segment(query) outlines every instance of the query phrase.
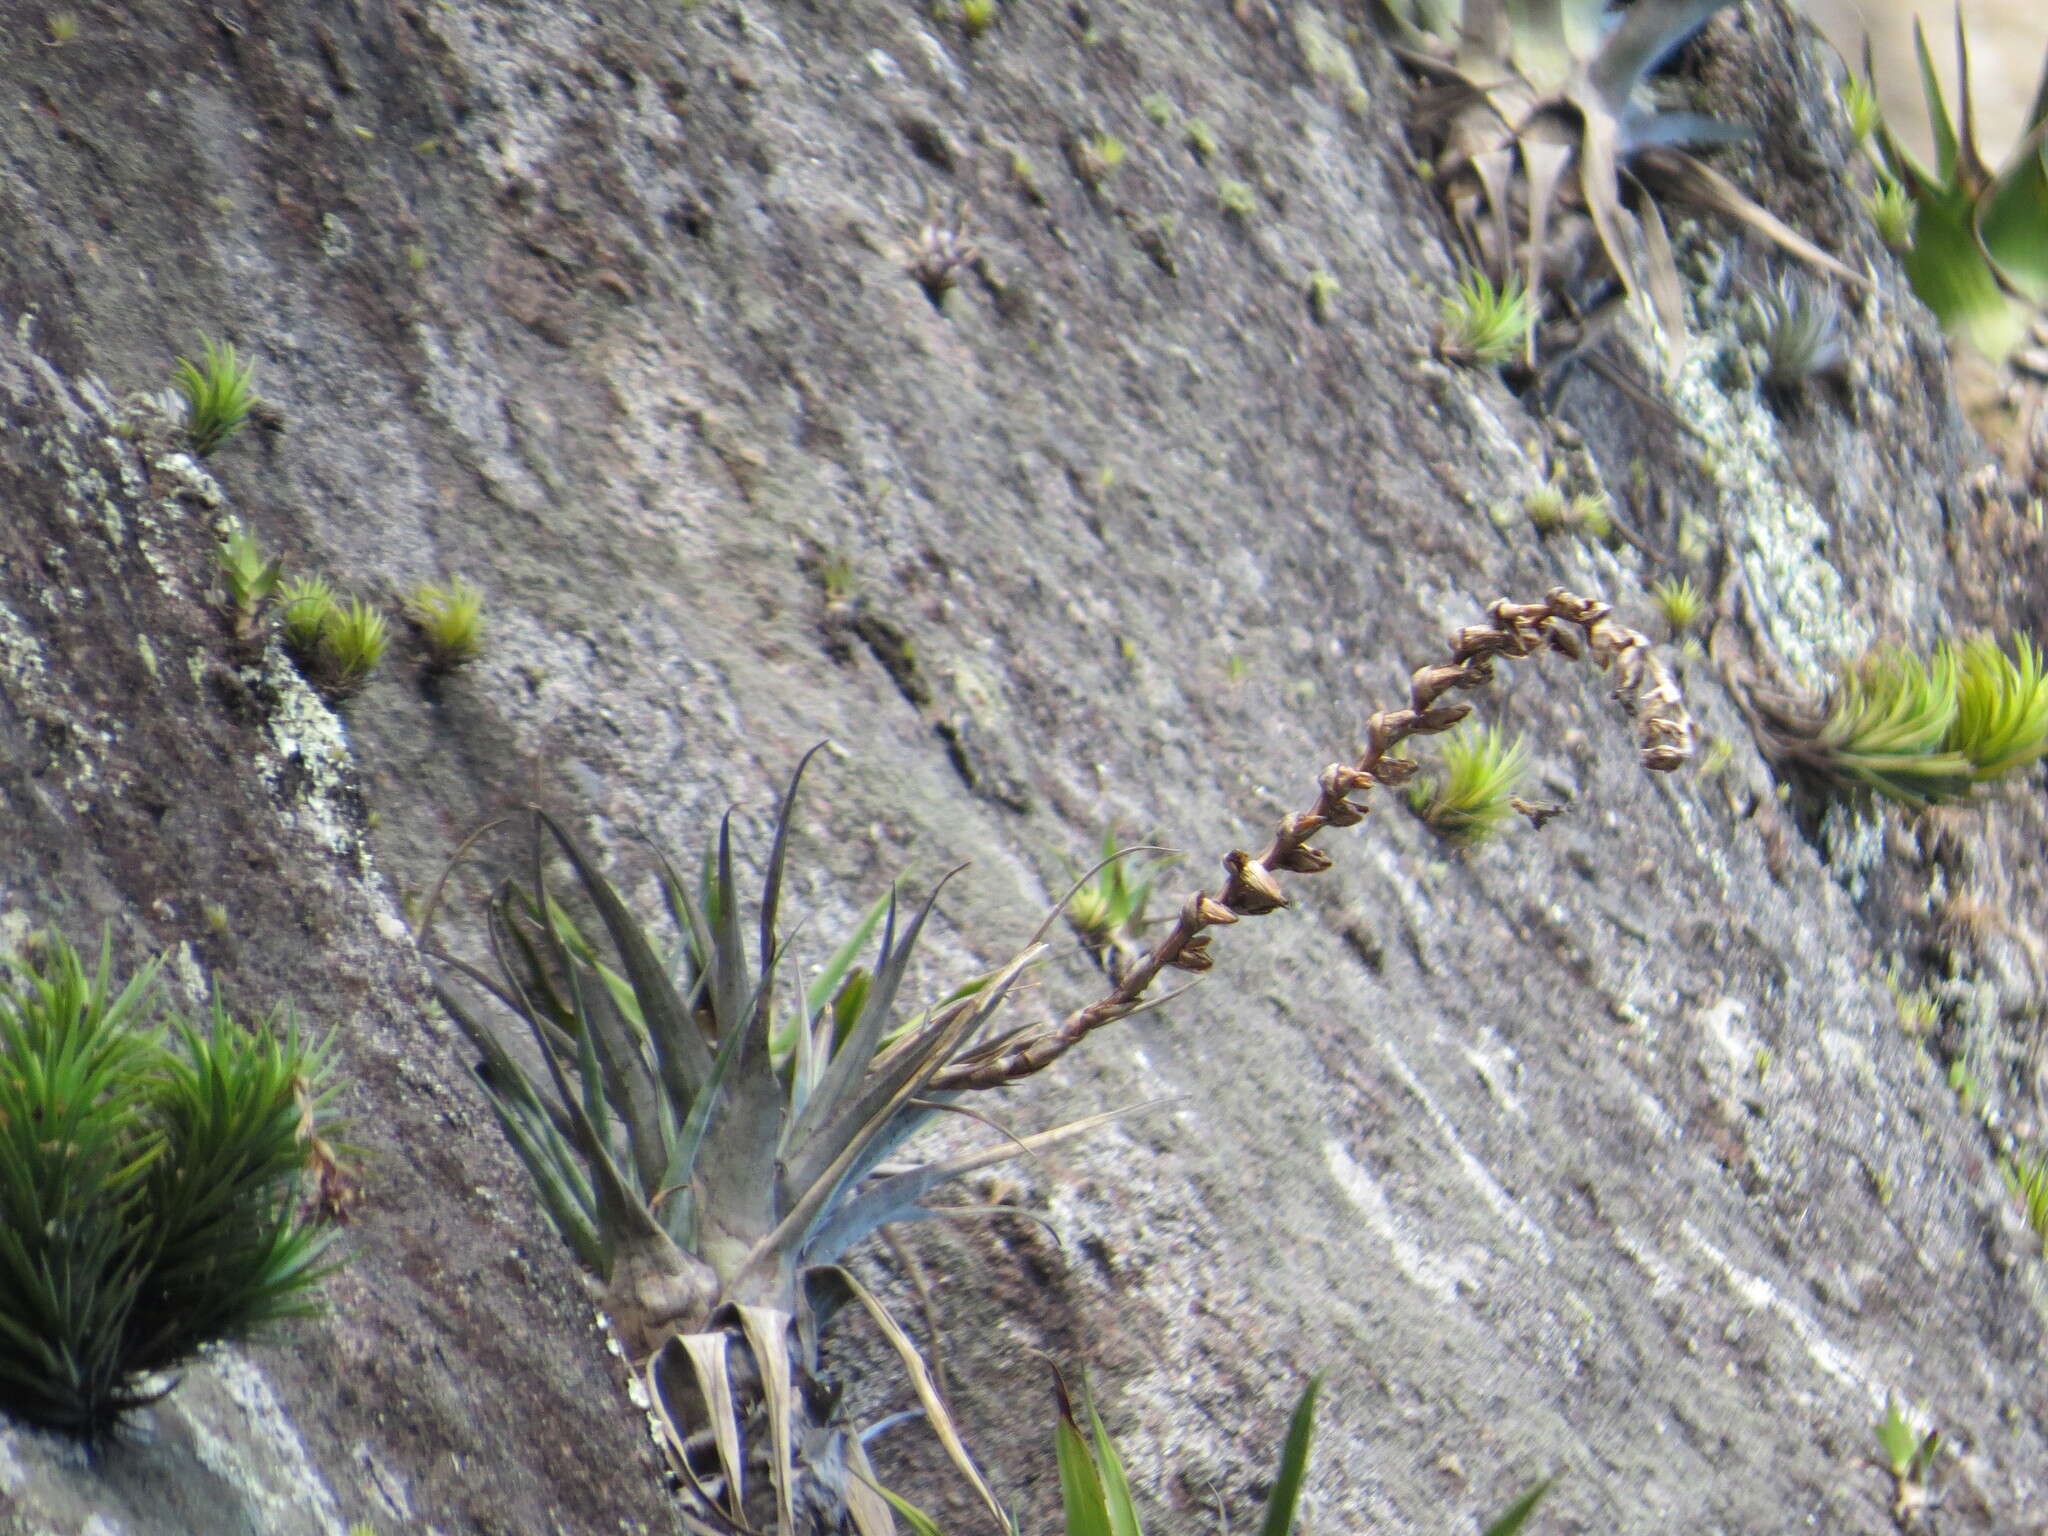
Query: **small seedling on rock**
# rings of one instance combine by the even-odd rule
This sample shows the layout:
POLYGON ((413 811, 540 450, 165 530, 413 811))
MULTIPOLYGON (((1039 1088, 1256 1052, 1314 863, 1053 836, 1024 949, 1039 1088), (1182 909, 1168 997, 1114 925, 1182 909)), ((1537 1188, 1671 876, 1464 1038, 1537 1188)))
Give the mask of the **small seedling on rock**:
POLYGON ((1442 745, 1439 771, 1433 780, 1417 782, 1410 789, 1410 804, 1431 828, 1447 839, 1474 846, 1497 834, 1518 808, 1513 803, 1528 769, 1526 741, 1518 735, 1511 741, 1498 726, 1467 727, 1448 735, 1442 745))
POLYGON ((309 680, 332 699, 345 699, 359 691, 383 659, 390 643, 390 623, 383 613, 359 598, 339 599, 329 585, 317 577, 293 583, 286 595, 284 627, 287 647, 309 680))
POLYGON ((1670 634, 1674 639, 1691 629, 1700 621, 1705 611, 1705 598, 1696 584, 1688 575, 1660 580, 1651 586, 1650 595, 1670 634))
POLYGON ((1318 324, 1328 324, 1334 316, 1336 301, 1342 291, 1338 280, 1326 270, 1318 268, 1310 273, 1307 282, 1307 295, 1311 314, 1318 324))
POLYGON ((1880 178, 1876 187, 1865 199, 1865 208, 1885 245, 1896 253, 1911 249, 1915 214, 1911 197, 1903 185, 1889 178, 1880 178))
POLYGON ((254 538, 238 525, 221 544, 216 558, 225 590, 223 605, 238 643, 252 640, 262 623, 273 595, 278 591, 282 564, 281 557, 266 558, 254 538))
POLYGON ((1485 272, 1468 267, 1456 289, 1441 300, 1439 354, 1449 361, 1477 366, 1495 366, 1509 361, 1524 349, 1534 319, 1519 279, 1511 278, 1498 289, 1485 272))
POLYGON ((1126 147, 1120 139, 1106 132, 1092 132, 1075 141, 1071 151, 1074 168, 1080 179, 1091 187, 1099 189, 1122 165, 1126 157, 1126 147))
POLYGON ((287 650, 301 657, 312 654, 337 607, 337 597, 331 585, 324 578, 314 575, 293 578, 282 585, 279 594, 284 640, 287 650))
POLYGON ((1761 300, 1760 308, 1766 363, 1763 379, 1766 388, 1782 394, 1797 390, 1811 379, 1839 375, 1847 365, 1847 350, 1840 329, 1841 307, 1831 291, 1816 292, 1806 284, 1788 274, 1781 277, 1775 291, 1761 300))
POLYGON ((427 665, 431 671, 444 672, 470 663, 480 654, 482 642, 482 594, 458 575, 443 583, 421 583, 406 597, 405 613, 420 635, 427 652, 427 665))
POLYGON ((1217 184, 1217 194, 1219 202, 1227 214, 1240 220, 1248 220, 1255 214, 1257 207, 1256 195, 1250 185, 1240 180, 1224 180, 1217 184))
POLYGON ((248 422, 254 401, 253 388, 255 364, 242 361, 233 345, 202 338, 202 364, 179 357, 172 380, 186 407, 185 432, 192 451, 202 458, 211 454, 248 422))

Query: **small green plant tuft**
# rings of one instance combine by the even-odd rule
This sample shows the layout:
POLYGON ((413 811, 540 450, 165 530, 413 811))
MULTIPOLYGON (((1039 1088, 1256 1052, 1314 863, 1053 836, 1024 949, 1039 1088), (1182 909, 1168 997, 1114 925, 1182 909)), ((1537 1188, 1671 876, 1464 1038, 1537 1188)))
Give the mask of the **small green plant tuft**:
POLYGON ((1114 830, 1104 832, 1100 863, 1077 880, 1065 900, 1065 915, 1085 944, 1104 958, 1113 970, 1128 953, 1128 941, 1136 939, 1144 927, 1146 910, 1160 873, 1178 858, 1173 854, 1151 860, 1141 879, 1132 874, 1132 850, 1120 850, 1114 830))
POLYGON ((1961 649, 1956 670, 1956 712, 1947 745, 1970 759, 1973 780, 1984 783, 2030 765, 2048 753, 2048 680, 2043 677, 2041 653, 2026 636, 2016 638, 2010 657, 1990 638, 1979 635, 1961 649))
POLYGON ((237 524, 220 545, 216 559, 224 589, 222 603, 238 643, 252 640, 262 624, 273 596, 278 592, 282 567, 281 557, 267 558, 251 534, 237 524))
POLYGON ((1824 715, 1773 696, 1755 696, 1765 722, 1764 743, 1776 758, 1802 766, 1844 786, 1862 786, 1911 808, 1962 797, 1975 785, 2005 776, 2048 756, 2048 679, 2043 676, 2040 652, 2022 636, 2009 655, 1986 637, 1957 648, 1944 643, 1924 658, 1901 648, 1879 649, 1842 677, 1824 715))
POLYGON ((1612 546, 1617 542, 1619 535, 1612 514, 1611 500, 1604 492, 1592 491, 1572 497, 1567 521, 1579 537, 1589 542, 1612 546))
POLYGON ((1894 1480, 1894 1515, 1904 1529, 1913 1529, 1931 1502, 1930 1475, 1943 1438, 1938 1428, 1920 1436, 1901 1413, 1896 1400, 1888 1396, 1885 1417, 1872 1427, 1882 1454, 1881 1464, 1894 1480))
POLYGON ((997 0, 957 0, 957 19, 964 33, 971 39, 980 38, 992 29, 996 23, 999 13, 997 0))
POLYGON ((161 1011, 155 1001, 156 962, 117 984, 108 944, 91 974, 68 945, 52 939, 9 964, 0 989, 0 1409, 45 1426, 96 1440, 124 1413, 163 1394, 145 1379, 190 1359, 204 1344, 312 1312, 327 1238, 298 1213, 301 1182, 310 1174, 338 1189, 342 1174, 321 1134, 329 1127, 324 1056, 291 1028, 245 1027, 229 1017, 217 996, 204 1025, 161 1011))
POLYGON ((1154 92, 1141 99, 1140 106, 1147 118, 1157 126, 1163 128, 1170 127, 1177 113, 1171 98, 1162 92, 1154 92))
POLYGON ((843 608, 852 603, 858 590, 858 573, 852 557, 843 550, 835 550, 825 555, 818 563, 817 576, 822 594, 828 607, 843 608))
POLYGON ((1220 143, 1212 127, 1204 119, 1192 118, 1187 121, 1184 131, 1187 144, 1194 154, 1204 162, 1213 161, 1220 152, 1220 143))
POLYGON ((332 586, 319 575, 293 577, 283 584, 278 594, 286 649, 302 659, 311 656, 338 606, 338 600, 332 586))
POLYGON ((1761 300, 1758 307, 1766 364, 1762 377, 1765 388, 1783 394, 1795 391, 1813 379, 1840 375, 1846 368, 1848 353, 1841 331, 1841 308, 1831 289, 1818 291, 1788 273, 1780 276, 1776 289, 1761 300))
POLYGON ((1566 493, 1560 476, 1555 475, 1524 497, 1523 508, 1531 524, 1539 534, 1548 535, 1564 530, 1572 523, 1572 504, 1566 493))
POLYGON ((2030 1156, 2022 1151, 2001 1159, 2001 1171, 2008 1188, 2020 1205, 2030 1228, 2042 1240, 2042 1258, 2048 1262, 2048 1152, 2037 1152, 2030 1156))
POLYGON ((421 583, 406 598, 405 613, 424 641, 430 671, 446 672, 474 661, 482 651, 483 601, 481 592, 457 575, 444 583, 421 583))
POLYGON ((210 338, 202 338, 202 362, 198 364, 180 356, 172 380, 186 407, 185 431, 190 448, 200 457, 207 457, 247 423, 254 403, 253 385, 256 365, 243 362, 232 343, 218 343, 210 338))
POLYGON ((1864 206, 1884 244, 1894 252, 1906 252, 1912 245, 1915 212, 1911 196, 1900 182, 1881 174, 1875 187, 1864 199, 1864 206))
POLYGON ((1511 278, 1500 288, 1481 270, 1467 267, 1456 289, 1441 300, 1439 354, 1449 361, 1477 366, 1496 366, 1510 361, 1526 347, 1534 319, 1519 278, 1511 278))
POLYGON ((1845 76, 1839 88, 1839 97, 1856 143, 1861 144, 1870 139, 1882 123, 1882 111, 1875 91, 1870 81, 1852 71, 1845 76))
POLYGON ((1689 575, 1658 580, 1650 588, 1650 596, 1673 639, 1694 628, 1705 614, 1706 605, 1704 595, 1689 575))
POLYGON ((75 40, 80 34, 80 24, 76 14, 68 11, 56 11, 46 17, 47 45, 53 47, 62 47, 75 40))
POLYGON ((311 578, 292 584, 284 602, 284 628, 287 647, 310 681, 332 699, 348 698, 362 688, 390 648, 390 623, 383 613, 360 598, 340 599, 326 582, 311 578))
POLYGON ((357 693, 384 658, 390 643, 390 623, 383 613, 359 597, 338 605, 323 631, 318 651, 322 684, 332 695, 344 697, 357 693))
POLYGON ((1410 787, 1410 805, 1433 830, 1453 841, 1473 846, 1495 836, 1517 811, 1516 798, 1528 767, 1527 746, 1519 734, 1511 742, 1499 726, 1474 727, 1467 725, 1448 735, 1442 745, 1438 770, 1433 779, 1420 780, 1410 787))
POLYGON ((1307 298, 1311 314, 1318 324, 1328 325, 1335 316, 1336 302, 1342 291, 1339 281, 1325 269, 1317 268, 1310 272, 1307 282, 1307 298))
POLYGON ((1071 145, 1071 158, 1076 173, 1083 182, 1096 189, 1102 187, 1123 164, 1127 156, 1127 150, 1121 138, 1107 132, 1095 131, 1082 136, 1071 145))
POLYGON ((1219 203, 1227 214, 1236 219, 1247 221, 1253 217, 1257 210, 1256 194, 1248 183, 1238 180, 1225 179, 1219 182, 1216 189, 1219 203))
POLYGON ((1972 777, 1970 761, 1949 743, 1958 704, 1955 652, 1944 645, 1924 659, 1902 649, 1879 650, 1843 677, 1817 740, 1824 768, 1839 780, 1860 784, 1912 808, 1965 793, 1972 777))

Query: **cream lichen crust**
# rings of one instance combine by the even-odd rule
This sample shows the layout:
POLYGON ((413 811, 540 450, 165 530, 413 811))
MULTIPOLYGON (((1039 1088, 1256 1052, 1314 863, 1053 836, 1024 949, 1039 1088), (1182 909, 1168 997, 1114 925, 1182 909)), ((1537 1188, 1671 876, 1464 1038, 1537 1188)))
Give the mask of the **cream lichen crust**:
POLYGON ((286 822, 307 832, 322 848, 356 862, 360 873, 368 874, 367 852, 340 806, 351 758, 342 722, 274 645, 238 675, 274 698, 275 704, 261 726, 269 751, 258 760, 257 769, 272 792, 286 822), (293 778, 301 779, 302 789, 288 787, 293 778))
POLYGON ((1772 414, 1753 391, 1725 392, 1714 380, 1717 358, 1738 326, 1735 312, 1719 313, 1701 306, 1710 334, 1691 334, 1669 344, 1677 356, 1666 372, 1666 387, 1681 416, 1697 425, 1713 444, 1712 459, 1703 465, 1716 485, 1721 505, 1715 523, 1733 544, 1755 614, 1780 659, 1787 683, 1816 690, 1825 688, 1842 662, 1865 651, 1876 638, 1869 625, 1850 616, 1840 573, 1822 552, 1832 530, 1789 471, 1772 414))

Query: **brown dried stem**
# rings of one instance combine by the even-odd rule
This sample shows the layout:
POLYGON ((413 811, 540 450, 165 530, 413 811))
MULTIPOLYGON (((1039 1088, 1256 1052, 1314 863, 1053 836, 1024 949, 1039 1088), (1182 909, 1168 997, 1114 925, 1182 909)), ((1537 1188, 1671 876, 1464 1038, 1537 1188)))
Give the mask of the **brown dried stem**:
POLYGON ((1681 694, 1642 633, 1613 621, 1609 604, 1556 588, 1538 605, 1497 600, 1488 609, 1492 623, 1462 628, 1449 638, 1449 660, 1414 671, 1408 707, 1374 713, 1367 722, 1367 747, 1355 764, 1333 764, 1322 772, 1313 808, 1284 816, 1266 849, 1255 857, 1239 849, 1225 857, 1226 879, 1219 893, 1190 895, 1171 931, 1102 998, 1070 1014, 1051 1030, 998 1042, 950 1063, 929 1083, 930 1092, 1000 1087, 1041 1071, 1095 1030, 1137 1011, 1147 991, 1164 968, 1203 972, 1212 965, 1207 930, 1290 905, 1274 876, 1282 871, 1306 875, 1329 869, 1332 858, 1309 841, 1326 827, 1351 827, 1364 819, 1370 806, 1352 798, 1380 785, 1397 785, 1414 775, 1416 763, 1387 755, 1407 737, 1448 731, 1470 713, 1472 705, 1438 703, 1449 690, 1478 688, 1492 681, 1495 659, 1522 659, 1549 648, 1574 659, 1589 652, 1595 666, 1614 675, 1613 695, 1633 721, 1640 762, 1649 771, 1672 772, 1693 756, 1694 728, 1681 694))

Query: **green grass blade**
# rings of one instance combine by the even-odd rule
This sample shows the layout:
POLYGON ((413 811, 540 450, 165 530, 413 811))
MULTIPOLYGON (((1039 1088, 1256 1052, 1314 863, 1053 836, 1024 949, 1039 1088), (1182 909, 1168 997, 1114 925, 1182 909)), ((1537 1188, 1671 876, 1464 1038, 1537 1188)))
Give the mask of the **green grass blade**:
POLYGON ((1483 1536, 1517 1536, 1548 1492, 1554 1480, 1547 1477, 1523 1492, 1505 1511, 1486 1527, 1483 1536))
POLYGON ((1293 1411, 1277 1474, 1268 1501, 1260 1536, 1289 1536, 1312 1442, 1316 1404, 1324 1377, 1320 1372, 1310 1378, 1293 1411))
POLYGON ((1055 1447, 1065 1521, 1065 1536, 1113 1536, 1105 1494, 1098 1471, 1081 1431, 1064 1404, 1055 1432, 1055 1447))
POLYGON ((914 1536, 941 1536, 940 1528, 923 1510, 885 1487, 875 1483, 876 1490, 910 1526, 914 1536))
POLYGON ((1126 1470, 1092 1401, 1087 1406, 1098 1473, 1103 1494, 1104 1510, 1112 1536, 1142 1536, 1126 1470))

